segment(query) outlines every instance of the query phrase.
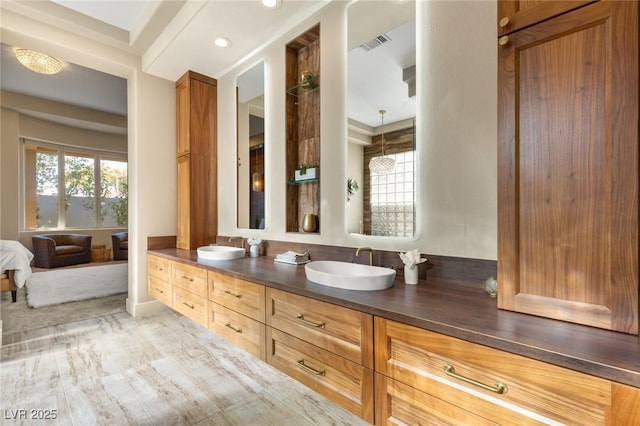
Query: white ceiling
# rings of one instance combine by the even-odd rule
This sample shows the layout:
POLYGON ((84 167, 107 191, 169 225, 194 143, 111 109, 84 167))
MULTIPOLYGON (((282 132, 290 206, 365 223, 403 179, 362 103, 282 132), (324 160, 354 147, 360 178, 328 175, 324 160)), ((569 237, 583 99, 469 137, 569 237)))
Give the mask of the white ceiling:
MULTIPOLYGON (((60 25, 88 37, 110 37, 114 44, 122 49, 142 56, 143 71, 174 82, 188 69, 218 78, 254 51, 276 39, 298 22, 327 4, 330 0, 283 0, 278 8, 266 9, 259 0, 110 0, 2 0, 0 7, 60 25), (231 40, 231 48, 218 48, 212 43, 216 36, 223 36, 231 40)), ((3 45, 0 79, 2 89, 26 93, 45 98, 117 113, 126 114, 126 81, 106 74, 67 63, 62 72, 54 76, 42 76, 20 68, 12 54, 11 47, 3 45)), ((385 67, 369 67, 369 74, 378 69, 382 76, 369 84, 362 84, 362 93, 371 97, 391 75, 397 90, 406 90, 406 86, 392 69, 406 66, 407 44, 404 40, 401 45, 383 46, 369 53, 369 57, 382 54, 384 48, 394 56, 385 67)), ((355 103, 361 114, 357 119, 372 126, 379 124, 379 108, 389 110, 384 122, 402 107, 394 105, 392 100, 380 101, 369 98, 355 103), (362 114, 367 109, 369 118, 362 114)), ((358 14, 364 17, 370 31, 377 32, 378 25, 372 26, 373 21, 392 22, 392 16, 387 12, 377 12, 369 10, 358 14)), ((359 2, 387 6, 400 3, 399 0, 359 2)), ((415 36, 408 46, 415 53, 415 36)), ((401 98, 404 104, 411 103, 405 96, 401 98)))

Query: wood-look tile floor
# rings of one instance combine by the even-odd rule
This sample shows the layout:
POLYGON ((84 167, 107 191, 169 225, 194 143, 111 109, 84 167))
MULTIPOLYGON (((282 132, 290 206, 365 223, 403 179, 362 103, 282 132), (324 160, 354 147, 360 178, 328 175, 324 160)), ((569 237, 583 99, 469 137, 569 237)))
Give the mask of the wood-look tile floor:
POLYGON ((135 319, 126 313, 115 314, 42 329, 25 332, 18 341, 0 348, 0 424, 96 425, 363 425, 367 423, 258 359, 231 345, 206 329, 172 311, 167 311, 147 318, 135 319), (37 420, 48 415, 49 419, 37 420))

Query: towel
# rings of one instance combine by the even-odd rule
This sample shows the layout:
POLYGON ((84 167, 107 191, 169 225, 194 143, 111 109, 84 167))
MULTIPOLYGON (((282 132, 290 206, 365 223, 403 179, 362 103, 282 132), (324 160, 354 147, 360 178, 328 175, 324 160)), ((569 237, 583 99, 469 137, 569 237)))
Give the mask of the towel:
POLYGON ((299 264, 308 263, 310 260, 309 254, 306 252, 302 253, 298 253, 293 251, 289 251, 280 254, 276 254, 274 261, 284 263, 295 264, 299 264))

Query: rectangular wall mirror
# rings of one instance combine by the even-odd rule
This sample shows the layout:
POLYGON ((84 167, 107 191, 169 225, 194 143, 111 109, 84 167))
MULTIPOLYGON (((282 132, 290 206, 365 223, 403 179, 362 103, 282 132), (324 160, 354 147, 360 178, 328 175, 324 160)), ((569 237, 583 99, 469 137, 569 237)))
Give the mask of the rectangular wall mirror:
POLYGON ((237 165, 238 169, 237 178, 237 227, 243 229, 265 229, 265 152, 264 121, 265 117, 264 98, 264 62, 260 62, 237 77, 237 165))
POLYGON ((416 98, 416 1, 358 1, 348 7, 347 103, 348 135, 347 184, 348 191, 347 208, 347 230, 349 234, 400 237, 411 237, 415 236, 416 198, 416 159, 415 152, 416 98))

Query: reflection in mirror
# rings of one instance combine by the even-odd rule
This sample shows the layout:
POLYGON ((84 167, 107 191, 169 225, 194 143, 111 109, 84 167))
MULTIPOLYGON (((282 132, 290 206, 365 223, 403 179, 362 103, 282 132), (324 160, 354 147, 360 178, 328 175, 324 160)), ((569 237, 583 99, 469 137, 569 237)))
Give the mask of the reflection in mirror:
POLYGON ((416 213, 415 192, 416 181, 415 132, 416 107, 415 94, 416 66, 416 46, 415 1, 366 1, 360 0, 348 7, 347 97, 348 141, 347 179, 349 188, 356 182, 358 191, 349 191, 347 205, 347 230, 351 234, 404 237, 412 237, 415 232, 415 217, 416 213), (385 156, 387 162, 394 162, 390 171, 377 171, 370 169, 370 160, 385 156))
POLYGON ((264 107, 264 63, 261 62, 237 77, 237 151, 238 159, 237 190, 238 210, 237 224, 238 228, 255 229, 265 229, 265 187, 264 172, 265 168, 264 107))

